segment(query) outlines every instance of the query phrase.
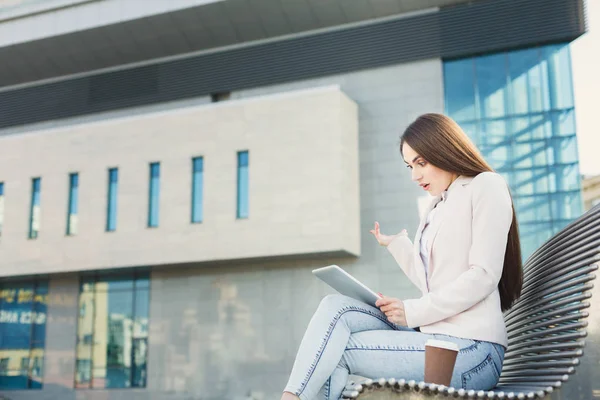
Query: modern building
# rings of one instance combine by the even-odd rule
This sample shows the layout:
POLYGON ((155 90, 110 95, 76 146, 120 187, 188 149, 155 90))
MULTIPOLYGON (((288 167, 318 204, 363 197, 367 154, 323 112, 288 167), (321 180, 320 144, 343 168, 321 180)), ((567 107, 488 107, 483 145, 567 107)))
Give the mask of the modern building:
MULTIPOLYGON (((512 187, 525 256, 583 212, 579 172, 569 43, 586 31, 584 0, 30 0, 0 1, 0 362, 0 395, 12 399, 276 399, 283 388, 304 330, 320 299, 331 290, 312 276, 312 268, 336 263, 379 292, 404 298, 418 295, 391 257, 368 233, 376 220, 385 232, 416 231, 424 193, 412 182, 399 153, 399 134, 418 114, 443 111, 457 120, 512 187)), ((556 398, 587 399, 600 390, 598 370, 600 334, 591 324, 589 352, 577 374, 556 398)))

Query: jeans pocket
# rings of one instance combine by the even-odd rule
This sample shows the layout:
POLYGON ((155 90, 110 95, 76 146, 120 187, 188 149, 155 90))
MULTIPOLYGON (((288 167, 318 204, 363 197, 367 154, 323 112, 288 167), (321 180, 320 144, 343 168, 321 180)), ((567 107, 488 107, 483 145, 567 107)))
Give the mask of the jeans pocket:
POLYGON ((479 364, 473 368, 463 373, 462 374, 462 388, 468 390, 472 389, 477 390, 488 390, 493 388, 498 383, 500 375, 498 369, 493 360, 491 354, 488 353, 485 359, 479 364))

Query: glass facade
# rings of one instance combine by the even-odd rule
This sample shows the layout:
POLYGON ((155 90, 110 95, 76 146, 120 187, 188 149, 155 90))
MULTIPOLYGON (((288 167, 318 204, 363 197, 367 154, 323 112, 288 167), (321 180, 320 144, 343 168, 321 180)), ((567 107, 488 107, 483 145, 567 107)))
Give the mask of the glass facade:
POLYGON ((67 224, 66 235, 74 235, 77 233, 77 229, 78 197, 78 190, 79 184, 78 173, 71 173, 69 176, 69 199, 67 217, 67 224))
POLYGON ((496 171, 504 176, 511 188, 520 230, 522 250, 524 259, 549 238, 582 213, 582 204, 569 47, 566 43, 444 62, 445 101, 446 113, 457 121, 479 148, 486 159, 496 171))
POLYGON ((43 385, 43 372, 47 308, 48 286, 47 281, 37 281, 33 282, 19 283, 10 282, 0 283, 0 390, 13 389, 40 389, 43 385))
POLYGON ((160 163, 156 162, 150 164, 149 189, 148 223, 148 227, 158 227, 159 223, 159 204, 160 182, 160 163))
POLYGON ((237 219, 248 218, 249 214, 249 176, 248 167, 249 169, 249 156, 248 151, 240 151, 238 154, 238 163, 237 186, 237 219))
POLYGON ((41 182, 41 178, 33 178, 32 183, 31 200, 29 218, 29 231, 28 236, 30 239, 34 239, 38 237, 39 233, 40 225, 40 200, 41 182))
POLYGON ((192 208, 191 223, 198 223, 202 222, 203 218, 203 157, 197 157, 192 159, 192 208))
POLYGON ((106 231, 115 231, 117 223, 117 205, 118 183, 118 168, 112 168, 108 170, 108 184, 107 207, 107 214, 106 231))
POLYGON ((116 275, 94 275, 82 277, 80 286, 76 352, 76 365, 75 388, 137 388, 146 386, 147 371, 149 297, 149 275, 145 272, 129 272, 116 275))

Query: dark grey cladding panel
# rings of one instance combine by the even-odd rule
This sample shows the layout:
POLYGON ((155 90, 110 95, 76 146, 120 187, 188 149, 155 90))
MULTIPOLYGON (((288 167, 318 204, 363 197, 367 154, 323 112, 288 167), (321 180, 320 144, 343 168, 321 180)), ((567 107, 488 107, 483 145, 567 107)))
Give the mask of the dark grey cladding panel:
POLYGON ((489 0, 448 7, 440 11, 368 25, 196 56, 149 65, 0 92, 0 128, 149 104, 291 81, 436 57, 453 58, 542 44, 571 41, 585 32, 584 0, 489 0))
POLYGON ((532 43, 539 44, 553 43, 575 39, 586 31, 585 6, 585 0, 500 0, 483 4, 468 4, 439 14, 440 24, 443 28, 441 57, 446 58, 455 58, 496 51, 531 46, 532 43))

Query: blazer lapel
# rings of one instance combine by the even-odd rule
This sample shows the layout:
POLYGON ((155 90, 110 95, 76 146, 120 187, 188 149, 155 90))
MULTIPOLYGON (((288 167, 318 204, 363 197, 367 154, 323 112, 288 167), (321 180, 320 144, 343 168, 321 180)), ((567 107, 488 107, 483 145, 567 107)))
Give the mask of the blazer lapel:
MULTIPOLYGON (((473 178, 460 175, 448 188, 446 199, 436 212, 435 216, 431 224, 428 228, 428 233, 430 240, 428 256, 430 261, 427 272, 427 276, 431 277, 432 273, 431 268, 433 264, 431 261, 434 243, 438 232, 443 223, 447 210, 449 198, 447 197, 453 196, 452 200, 456 200, 454 196, 458 196, 457 189, 471 182, 473 178)), ((441 201, 443 197, 439 196, 439 201, 441 201)), ((433 205, 438 204, 434 202, 433 205)))
POLYGON ((440 203, 436 209, 436 213, 432 222, 428 227, 428 236, 430 241, 429 245, 428 256, 429 260, 427 272, 427 276, 431 277, 432 259, 432 252, 435 239, 440 228, 443 224, 445 211, 446 211, 446 202, 442 202, 440 198, 440 203))
POLYGON ((432 199, 426 211, 421 219, 419 226, 417 230, 414 242, 414 252, 415 264, 416 271, 420 279, 422 284, 422 289, 424 293, 429 291, 427 282, 427 278, 425 272, 425 267, 421 258, 420 251, 420 244, 421 238, 427 217, 429 213, 434 207, 441 199, 441 196, 437 196, 432 199))

